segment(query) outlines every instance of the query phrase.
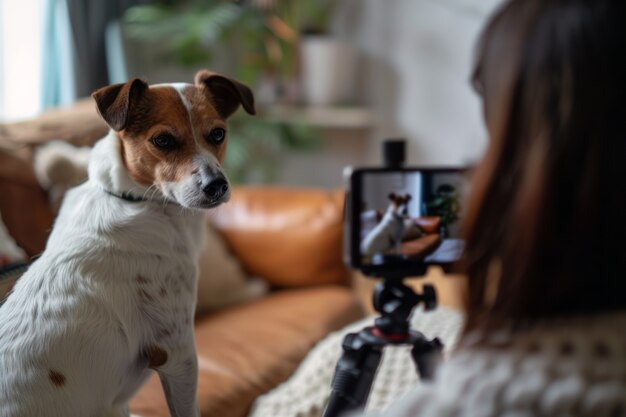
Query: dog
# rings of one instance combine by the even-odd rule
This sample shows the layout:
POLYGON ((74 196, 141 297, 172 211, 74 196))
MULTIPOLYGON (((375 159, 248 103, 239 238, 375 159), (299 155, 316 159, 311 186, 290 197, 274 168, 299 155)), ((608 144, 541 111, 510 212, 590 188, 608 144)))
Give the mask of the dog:
POLYGON ((407 206, 412 197, 410 194, 403 195, 401 194, 390 193, 387 198, 391 201, 388 208, 380 222, 365 236, 360 245, 361 253, 366 256, 372 256, 377 253, 384 253, 395 248, 395 253, 399 255, 401 252, 401 244, 404 234, 410 227, 411 220, 407 216, 408 211, 407 206))
POLYGON ((250 89, 239 82, 206 70, 196 73, 195 84, 148 84, 140 78, 103 88, 92 94, 100 114, 112 130, 95 145, 90 159, 88 181, 67 193, 45 250, 19 281, 0 310, 0 417, 128 417, 128 402, 153 370, 159 375, 171 415, 181 417, 199 416, 197 397, 197 365, 193 329, 197 276, 197 260, 202 238, 204 210, 213 208, 230 199, 230 184, 222 167, 227 144, 226 119, 241 106, 250 114, 255 114, 254 99, 250 89))

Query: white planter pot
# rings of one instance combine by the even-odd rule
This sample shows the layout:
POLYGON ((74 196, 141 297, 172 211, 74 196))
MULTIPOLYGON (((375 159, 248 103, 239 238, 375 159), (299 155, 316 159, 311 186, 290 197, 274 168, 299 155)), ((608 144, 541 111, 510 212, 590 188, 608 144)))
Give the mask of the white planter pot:
POLYGON ((357 54, 354 48, 347 44, 328 36, 306 36, 301 39, 301 58, 302 92, 305 104, 312 105, 326 105, 347 104, 355 101, 355 89, 357 73, 357 54))

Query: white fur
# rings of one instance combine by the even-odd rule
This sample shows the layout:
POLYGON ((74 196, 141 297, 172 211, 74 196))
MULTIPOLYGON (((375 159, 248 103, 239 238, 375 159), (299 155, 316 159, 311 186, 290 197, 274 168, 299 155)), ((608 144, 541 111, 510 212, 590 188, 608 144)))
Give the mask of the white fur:
POLYGON ((395 247, 397 252, 401 252, 399 248, 405 228, 405 218, 403 212, 406 205, 401 205, 395 206, 392 202, 389 206, 383 217, 376 227, 367 234, 361 243, 361 253, 366 256, 372 256, 377 253, 385 252, 395 247))
POLYGON ((150 373, 146 350, 156 346, 167 352, 167 362, 157 368, 172 415, 183 417, 198 415, 196 395, 197 367, 193 329, 193 318, 196 300, 197 258, 201 244, 203 212, 167 202, 169 196, 136 184, 129 176, 120 159, 119 140, 112 132, 97 144, 91 156, 88 181, 67 193, 45 251, 18 282, 5 304, 0 309, 0 417, 79 417, 128 416, 127 403, 150 373), (130 202, 108 194, 104 190, 116 193, 128 192, 153 199, 145 202, 130 202), (51 371, 62 374, 65 379, 63 386, 56 386, 50 377, 51 371))

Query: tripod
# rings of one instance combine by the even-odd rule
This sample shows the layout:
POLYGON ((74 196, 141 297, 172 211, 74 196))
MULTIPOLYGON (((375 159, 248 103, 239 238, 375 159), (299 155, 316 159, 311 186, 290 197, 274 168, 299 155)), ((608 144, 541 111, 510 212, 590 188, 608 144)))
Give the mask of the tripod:
POLYGON ((386 279, 376 285, 373 298, 375 310, 381 314, 376 318, 374 327, 367 327, 357 333, 346 334, 342 345, 343 353, 337 364, 332 382, 332 392, 323 417, 338 417, 347 412, 364 409, 384 348, 390 345, 412 345, 411 355, 421 379, 428 380, 433 376, 437 363, 441 357, 443 346, 439 339, 427 340, 423 334, 410 328, 409 317, 414 307, 423 302, 425 310, 433 310, 436 306, 436 293, 432 286, 424 285, 423 294, 418 294, 404 284, 402 278, 386 279))

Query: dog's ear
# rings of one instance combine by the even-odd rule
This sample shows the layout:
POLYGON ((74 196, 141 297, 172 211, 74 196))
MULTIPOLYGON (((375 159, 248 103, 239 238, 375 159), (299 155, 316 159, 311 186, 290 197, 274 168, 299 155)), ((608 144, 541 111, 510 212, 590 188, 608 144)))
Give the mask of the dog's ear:
POLYGON ((394 193, 390 193, 388 196, 389 199, 392 200, 392 201, 396 199, 396 194, 394 193))
POLYGON ((148 84, 142 79, 136 78, 124 83, 116 84, 101 88, 92 94, 97 106, 99 113, 109 126, 116 131, 120 131, 126 127, 131 104, 135 100, 148 88, 148 84))
POLYGON ((207 70, 200 70, 195 77, 195 84, 200 87, 205 88, 211 93, 211 99, 220 115, 225 118, 233 114, 241 104, 247 113, 252 115, 256 114, 254 102, 254 97, 250 89, 245 85, 237 81, 207 70))

